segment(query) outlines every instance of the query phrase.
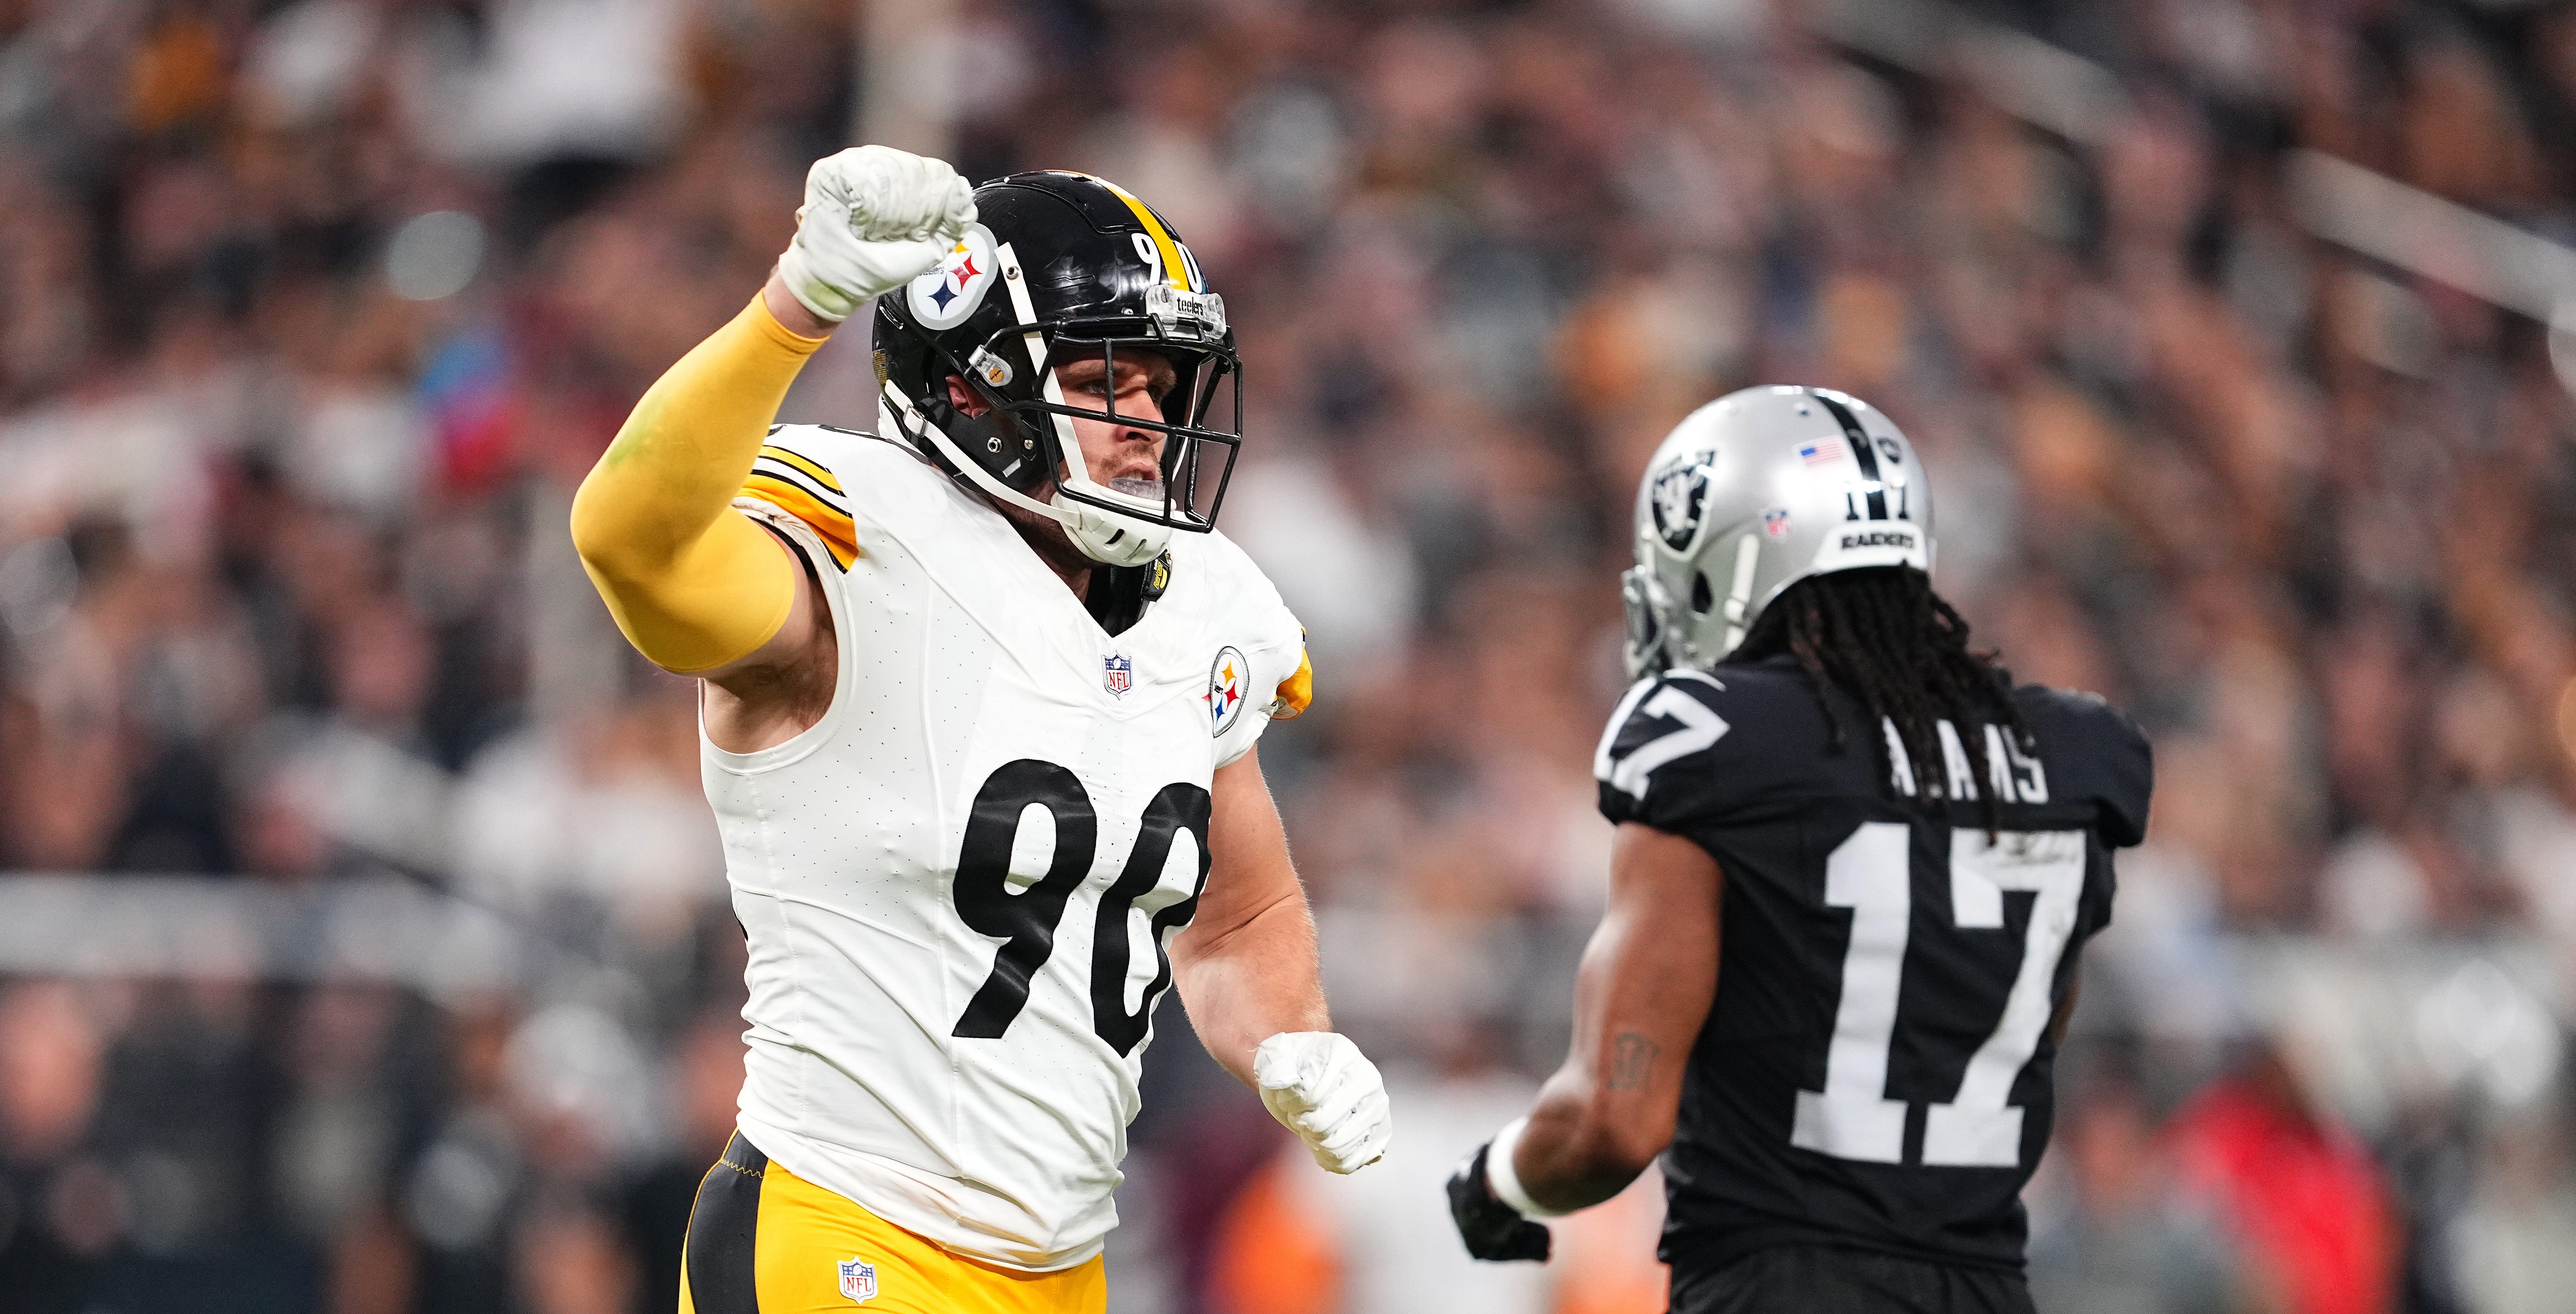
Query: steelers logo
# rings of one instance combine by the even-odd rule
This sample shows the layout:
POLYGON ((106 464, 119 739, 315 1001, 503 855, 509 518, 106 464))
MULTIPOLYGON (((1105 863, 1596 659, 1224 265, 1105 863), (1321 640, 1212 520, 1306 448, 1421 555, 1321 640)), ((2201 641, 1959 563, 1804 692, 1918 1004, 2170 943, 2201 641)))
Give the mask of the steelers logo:
POLYGON ((981 223, 970 223, 937 267, 913 280, 906 289, 906 304, 916 321, 927 329, 941 330, 957 326, 975 312, 991 287, 997 274, 993 237, 981 223))
POLYGON ((1227 646, 1221 649, 1211 665, 1208 690, 1205 696, 1211 719, 1212 735, 1220 737, 1236 724, 1251 701, 1249 664, 1238 648, 1227 646))

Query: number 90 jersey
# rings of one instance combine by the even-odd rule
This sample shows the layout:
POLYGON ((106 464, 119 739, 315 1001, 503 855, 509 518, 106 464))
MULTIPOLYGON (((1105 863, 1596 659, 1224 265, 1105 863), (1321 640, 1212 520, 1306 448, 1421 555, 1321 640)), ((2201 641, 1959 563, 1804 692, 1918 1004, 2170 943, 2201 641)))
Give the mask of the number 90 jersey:
POLYGON ((2037 745, 2029 755, 1998 727, 1939 723, 1944 762, 1909 763, 1891 725, 1864 732, 1865 712, 1839 689, 1829 694, 1847 731, 1839 746, 1794 659, 1671 672, 1633 686, 1614 715, 1595 762, 1604 814, 1696 840, 1724 872, 1717 994, 1687 1064, 1674 1140, 1664 1161, 1669 1204, 1661 1256, 1680 1273, 1709 1272, 1766 1246, 1821 1245, 1873 1250, 1926 1261, 2019 1270, 2027 1226, 2018 1197, 2048 1140, 2052 1107, 2050 1016, 2073 987, 2079 946, 2109 922, 2114 886, 2111 851, 2142 839, 2152 778, 2148 746, 2133 724, 2097 698, 2020 685, 2010 695, 2037 745), (2000 827, 1990 834, 1981 796, 1995 794, 2000 827))
POLYGON ((774 431, 735 507, 774 526, 803 551, 837 632, 839 663, 831 706, 815 725, 775 748, 739 755, 702 742, 702 775, 722 833, 735 910, 748 938, 747 1077, 740 1104, 741 1131, 776 1163, 955 1253, 1029 1271, 1087 1262, 1110 1227, 1153 1005, 1171 982, 1167 943, 1191 919, 1206 878, 1212 773, 1251 750, 1268 719, 1302 709, 1307 683, 1301 628, 1242 551, 1218 534, 1176 536, 1161 597, 1121 634, 1110 636, 1002 517, 904 448, 850 431, 787 425, 774 431))

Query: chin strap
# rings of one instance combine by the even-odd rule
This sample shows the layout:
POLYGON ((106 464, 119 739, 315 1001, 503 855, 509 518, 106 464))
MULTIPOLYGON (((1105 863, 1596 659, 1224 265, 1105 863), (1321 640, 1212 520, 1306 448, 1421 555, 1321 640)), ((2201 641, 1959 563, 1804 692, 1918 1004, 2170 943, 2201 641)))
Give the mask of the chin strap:
POLYGON ((953 477, 964 479, 983 493, 1062 522, 1066 517, 1061 510, 1008 487, 963 452, 952 438, 890 380, 882 383, 880 403, 883 421, 917 447, 926 447, 953 477))
MULTIPOLYGON (((1065 406, 1059 384, 1048 362, 1049 348, 1039 327, 1036 312, 1012 243, 1005 242, 995 247, 995 259, 1018 322, 1029 326, 1021 336, 1043 398, 1054 407, 1065 406)), ((1070 419, 1058 410, 1047 414, 1059 444, 1058 451, 1070 468, 1081 450, 1070 419)))
POLYGON ((1149 532, 1135 522, 1126 522, 1079 504, 1067 506, 1059 502, 1042 502, 1006 485, 960 450, 953 438, 937 425, 889 379, 881 385, 881 421, 918 447, 926 447, 949 473, 991 498, 1038 513, 1058 523, 1070 543, 1088 559, 1113 567, 1130 567, 1144 565, 1166 550, 1170 532, 1149 532))

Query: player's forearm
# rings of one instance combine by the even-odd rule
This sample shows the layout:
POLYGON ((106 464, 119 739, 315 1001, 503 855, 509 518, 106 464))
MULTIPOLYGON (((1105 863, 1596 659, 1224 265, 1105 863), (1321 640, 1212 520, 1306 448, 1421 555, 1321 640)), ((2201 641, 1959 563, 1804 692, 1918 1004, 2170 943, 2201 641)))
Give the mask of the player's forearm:
POLYGON ((780 322, 765 293, 676 362, 643 396, 580 489, 572 516, 576 543, 584 558, 611 575, 651 571, 682 555, 728 507, 749 471, 787 389, 823 338, 792 332, 780 322))
POLYGON ((1528 1199, 1549 1211, 1567 1211, 1602 1202, 1621 1191, 1670 1143, 1678 1113, 1685 1059, 1707 1016, 1716 987, 1722 874, 1706 851, 1688 839, 1632 824, 1621 826, 1614 839, 1610 900, 1577 972, 1574 1034, 1564 1066, 1544 1085, 1539 1100, 1511 1144, 1496 1144, 1528 1199))
POLYGON ((770 302, 784 299, 808 329, 821 324, 790 297, 772 298, 766 294, 686 355, 649 389, 576 495, 572 518, 573 540, 591 577, 630 640, 656 662, 675 670, 702 670, 742 657, 778 630, 793 600, 794 567, 761 530, 729 511, 791 382, 822 336, 791 331, 770 302))
POLYGON ((1329 1031, 1331 1020, 1320 983, 1314 924, 1301 892, 1280 897, 1222 937, 1203 944, 1174 945, 1175 981, 1193 1026, 1209 1053, 1246 1084, 1254 1084, 1253 1057, 1262 1040, 1282 1032, 1329 1031))
POLYGON ((1534 1201, 1554 1211, 1568 1212, 1606 1201, 1625 1189, 1670 1141, 1670 1118, 1657 1122, 1652 1110, 1621 1107, 1635 1102, 1602 1098, 1602 1083, 1587 1071, 1568 1068, 1550 1079, 1511 1150, 1518 1182, 1534 1201))

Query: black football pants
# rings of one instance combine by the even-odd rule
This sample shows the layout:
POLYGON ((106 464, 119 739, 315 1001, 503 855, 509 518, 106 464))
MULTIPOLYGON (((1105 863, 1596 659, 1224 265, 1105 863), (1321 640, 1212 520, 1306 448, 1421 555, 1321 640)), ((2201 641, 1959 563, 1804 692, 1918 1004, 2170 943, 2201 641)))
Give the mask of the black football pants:
POLYGON ((1677 1267, 1672 1282, 1669 1314, 2035 1314, 2021 1275, 1826 1247, 1797 1246, 1759 1250, 1713 1272, 1686 1274, 1677 1267))

